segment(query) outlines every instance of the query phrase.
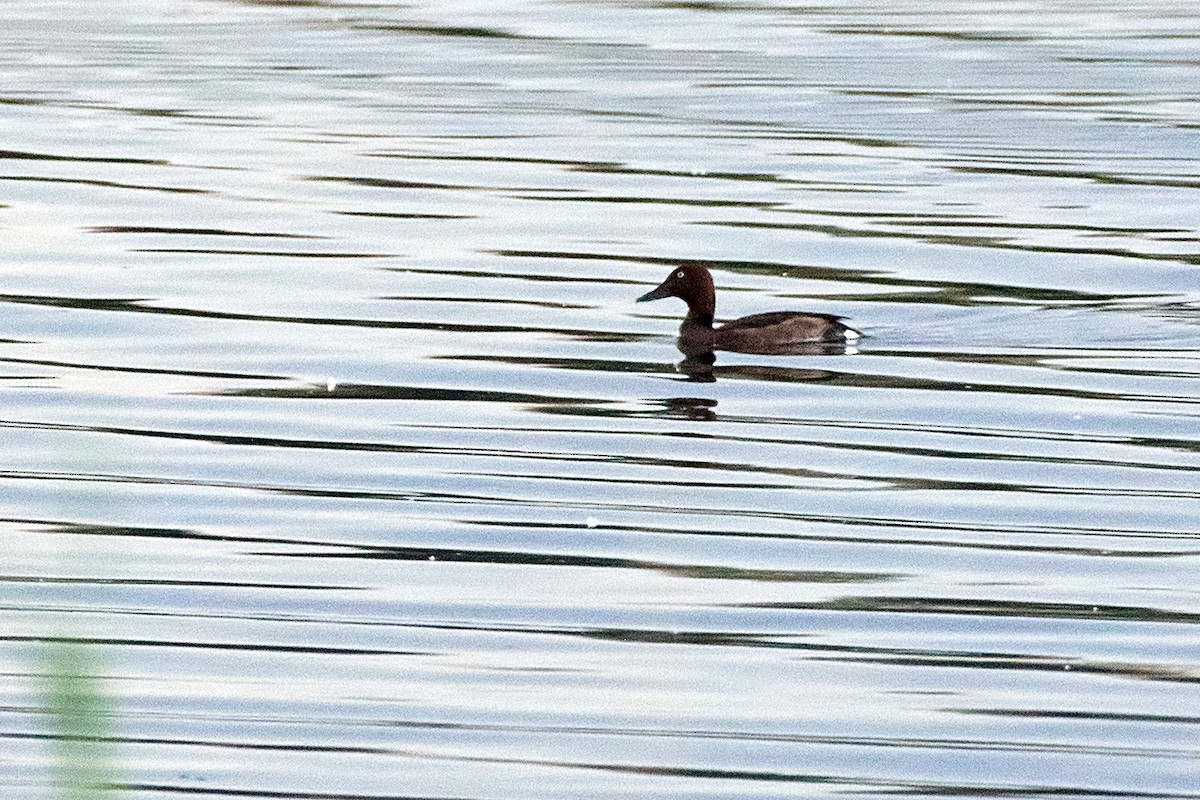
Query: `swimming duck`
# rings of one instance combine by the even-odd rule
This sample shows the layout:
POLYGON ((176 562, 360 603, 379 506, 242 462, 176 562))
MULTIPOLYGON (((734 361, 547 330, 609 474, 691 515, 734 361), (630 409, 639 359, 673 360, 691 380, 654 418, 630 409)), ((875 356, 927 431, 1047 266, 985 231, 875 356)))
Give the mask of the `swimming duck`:
POLYGON ((756 314, 732 320, 714 329, 715 289, 711 275, 706 268, 698 264, 684 264, 675 268, 658 287, 638 298, 637 303, 674 296, 684 300, 688 306, 688 312, 680 328, 678 348, 686 354, 717 350, 764 354, 795 354, 840 351, 860 337, 860 333, 844 324, 838 316, 794 312, 776 312, 756 314))

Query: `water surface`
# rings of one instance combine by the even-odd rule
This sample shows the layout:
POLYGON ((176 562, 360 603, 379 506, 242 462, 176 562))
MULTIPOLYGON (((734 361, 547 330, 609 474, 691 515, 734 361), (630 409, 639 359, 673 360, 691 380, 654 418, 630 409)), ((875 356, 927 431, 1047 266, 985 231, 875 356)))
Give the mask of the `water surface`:
POLYGON ((127 798, 744 798, 815 796, 1199 798, 1200 562, 1200 117, 1197 13, 1175 3, 930 5, 610 2, 365 4, 349 2, 18 2, 7 4, 0 33, 0 784, 6 797, 51 798, 69 781, 127 798), (714 271, 721 319, 790 307, 845 316, 867 336, 852 352, 788 357, 719 353, 710 371, 681 370, 675 339, 682 303, 633 304, 682 260, 714 271))

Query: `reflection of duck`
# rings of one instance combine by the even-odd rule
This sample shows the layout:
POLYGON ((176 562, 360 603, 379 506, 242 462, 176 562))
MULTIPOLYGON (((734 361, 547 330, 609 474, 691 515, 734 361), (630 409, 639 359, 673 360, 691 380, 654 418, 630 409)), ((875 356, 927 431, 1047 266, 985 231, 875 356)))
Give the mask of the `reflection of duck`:
POLYGON ((685 354, 702 353, 717 350, 764 354, 809 354, 845 351, 845 346, 861 337, 859 332, 847 326, 836 316, 795 312, 776 312, 752 315, 736 319, 714 328, 715 290, 711 275, 706 268, 697 264, 685 264, 676 268, 659 287, 638 298, 638 303, 673 296, 684 300, 688 306, 688 312, 680 328, 679 347, 685 354))

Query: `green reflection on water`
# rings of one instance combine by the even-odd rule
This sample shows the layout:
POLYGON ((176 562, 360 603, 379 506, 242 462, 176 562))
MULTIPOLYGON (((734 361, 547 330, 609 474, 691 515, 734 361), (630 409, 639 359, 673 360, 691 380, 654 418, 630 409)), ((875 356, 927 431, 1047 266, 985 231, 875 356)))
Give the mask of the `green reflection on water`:
POLYGON ((58 797, 64 800, 111 800, 117 796, 113 788, 116 775, 111 742, 111 722, 113 715, 111 699, 105 692, 99 677, 99 657, 83 643, 59 642, 51 645, 44 651, 44 706, 53 729, 55 784, 59 787, 58 797))

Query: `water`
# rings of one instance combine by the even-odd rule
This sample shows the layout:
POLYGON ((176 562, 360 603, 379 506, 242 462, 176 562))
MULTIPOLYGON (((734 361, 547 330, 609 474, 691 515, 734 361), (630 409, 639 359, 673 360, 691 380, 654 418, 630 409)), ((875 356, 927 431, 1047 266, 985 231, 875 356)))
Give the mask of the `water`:
POLYGON ((363 4, 348 2, 17 2, 6 4, 0 31, 0 556, 0 786, 5 797, 56 798, 55 784, 95 785, 120 798, 707 798, 819 796, 1200 797, 1200 597, 1195 578, 1200 552, 1200 102, 1200 12, 1173 2, 822 5, 626 2, 363 4), (633 304, 683 259, 707 263, 717 278, 720 318, 790 308, 843 315, 868 335, 853 353, 788 357, 719 353, 710 372, 681 371, 674 340, 682 303, 633 304))

